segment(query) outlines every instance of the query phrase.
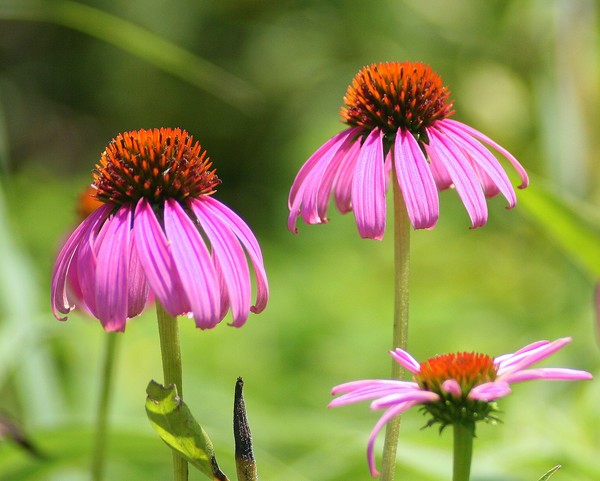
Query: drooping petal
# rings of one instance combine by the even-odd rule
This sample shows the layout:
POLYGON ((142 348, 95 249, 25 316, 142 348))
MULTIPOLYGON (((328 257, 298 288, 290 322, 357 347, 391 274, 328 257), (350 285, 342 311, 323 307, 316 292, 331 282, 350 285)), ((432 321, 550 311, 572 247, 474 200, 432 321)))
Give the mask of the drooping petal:
POLYGON ((213 264, 220 288, 220 297, 221 301, 220 306, 220 312, 219 316, 222 320, 226 316, 230 308, 230 303, 228 294, 227 290, 228 290, 222 270, 220 264, 217 260, 213 251, 211 257, 213 264))
POLYGON ((352 203, 359 233, 362 238, 368 238, 379 240, 383 238, 386 223, 385 174, 382 139, 384 134, 378 129, 374 129, 365 140, 361 148, 358 159, 352 187, 352 203))
POLYGON ((357 127, 348 131, 343 142, 339 147, 331 160, 322 173, 322 177, 318 182, 319 187, 316 200, 317 204, 317 211, 319 216, 323 221, 327 221, 327 210, 333 187, 340 170, 344 168, 343 163, 348 162, 348 152, 353 150, 352 146, 360 142, 355 138, 362 129, 357 127))
POLYGON ((219 216, 222 221, 228 225, 231 230, 238 238, 247 252, 253 265, 256 278, 257 289, 255 305, 251 309, 252 312, 259 313, 263 311, 267 304, 269 293, 269 287, 260 246, 251 230, 243 220, 234 212, 222 203, 211 197, 207 196, 203 199, 203 204, 207 209, 211 209, 215 216, 219 216))
POLYGON ((500 191, 509 203, 509 208, 513 208, 516 203, 516 196, 509 179, 506 173, 498 161, 482 144, 462 130, 453 128, 454 124, 452 124, 448 127, 445 120, 437 123, 436 126, 450 139, 467 153, 473 164, 485 173, 484 179, 489 179, 498 189, 494 189, 491 185, 485 188, 492 193, 496 190, 500 191))
POLYGON ((171 251, 170 245, 149 202, 145 199, 141 199, 137 204, 134 216, 133 233, 137 255, 153 294, 169 314, 174 316, 190 312, 191 308, 182 285, 171 251))
POLYGON ((394 150, 394 164, 398 183, 403 196, 411 223, 415 229, 430 228, 434 227, 439 217, 439 202, 436 184, 426 159, 414 137, 403 129, 398 129, 396 136, 394 150))
POLYGON ((123 205, 110 217, 106 221, 102 229, 104 236, 97 252, 95 303, 95 313, 107 332, 124 331, 128 312, 128 265, 129 257, 131 216, 133 208, 123 205))
POLYGON ((290 231, 297 233, 296 222, 297 217, 301 214, 304 221, 309 224, 313 224, 323 222, 318 213, 317 204, 318 194, 321 184, 321 179, 327 167, 340 147, 350 135, 354 135, 355 128, 351 128, 338 133, 324 144, 307 160, 298 173, 293 183, 288 199, 288 207, 290 211, 288 219, 288 227, 290 231))
POLYGON ((212 328, 220 322, 220 287, 208 249, 197 228, 178 202, 172 199, 165 200, 164 216, 165 232, 170 243, 173 259, 197 326, 202 329, 212 328))
POLYGON ((82 295, 84 301, 88 310, 94 317, 99 318, 96 308, 96 296, 97 278, 96 274, 97 268, 97 254, 109 230, 107 229, 108 215, 104 222, 95 229, 91 231, 87 238, 82 241, 77 252, 77 260, 75 264, 77 268, 77 274, 82 295))
POLYGON ((199 224, 204 231, 210 242, 214 256, 225 283, 233 317, 233 326, 240 327, 244 324, 248 316, 251 302, 251 285, 248 265, 245 254, 240 242, 230 229, 227 223, 222 221, 220 216, 216 216, 210 208, 205 208, 203 198, 191 201, 193 212, 197 217, 199 224))
POLYGON ((464 205, 471 219, 472 227, 476 228, 485 224, 487 220, 487 206, 483 192, 478 179, 468 160, 460 150, 448 140, 446 136, 434 128, 430 128, 427 130, 430 142, 426 147, 429 157, 433 158, 445 167, 451 177, 456 190, 464 205))
POLYGON ((467 397, 469 399, 477 400, 487 402, 503 397, 511 393, 511 390, 508 382, 501 381, 495 380, 497 381, 481 384, 474 387, 469 393, 467 397))
POLYGON ((453 182, 448 172, 444 166, 440 162, 437 157, 433 157, 429 156, 429 165, 438 190, 442 191, 450 188, 453 186, 453 182))
MULTIPOLYGON (((478 164, 474 162, 469 154, 466 151, 465 154, 471 161, 472 166, 482 186, 485 197, 492 198, 496 196, 500 193, 500 189, 498 187, 491 178, 478 164)), ((511 209, 515 205, 511 205, 510 200, 507 208, 511 209)), ((516 196, 513 196, 516 202, 516 196)))
POLYGON ((52 310, 55 317, 59 320, 66 320, 66 316, 61 317, 59 313, 64 314, 68 314, 73 308, 67 296, 67 274, 70 268, 73 257, 76 253, 81 243, 85 241, 89 236, 105 219, 112 208, 108 204, 100 207, 84 220, 71 235, 66 242, 59 253, 56 260, 52 275, 51 290, 52 310))
POLYGON ((90 232, 89 236, 81 242, 76 254, 77 259, 73 266, 77 268, 77 276, 79 283, 82 298, 88 310, 94 317, 98 317, 96 313, 96 278, 97 256, 94 248, 97 240, 99 232, 90 232))
POLYGON ((419 401, 407 401, 409 402, 402 403, 390 408, 384 413, 376 424, 369 437, 367 452, 367 457, 370 470, 372 477, 379 477, 379 472, 376 468, 374 453, 374 445, 378 434, 388 421, 401 414, 412 407, 422 403, 419 401))
POLYGON ((441 387, 443 390, 456 397, 458 397, 462 394, 462 390, 460 384, 454 379, 449 379, 443 382, 441 387))
POLYGON ((127 317, 131 318, 140 314, 148 302, 149 294, 149 287, 141 264, 137 252, 133 236, 130 236, 129 258, 128 267, 128 299, 127 304, 128 308, 127 317))
POLYGON ((509 383, 514 383, 532 380, 542 379, 545 380, 588 380, 592 379, 592 375, 588 372, 584 371, 564 368, 540 368, 534 369, 523 370, 502 376, 502 380, 509 383))
POLYGON ((397 347, 394 351, 389 351, 390 355, 401 365, 409 371, 414 374, 420 372, 420 363, 415 359, 407 352, 397 347))
POLYGON ((486 143, 503 155, 510 162, 521 177, 521 183, 518 188, 524 188, 528 186, 529 182, 528 176, 525 170, 522 166, 512 154, 485 135, 477 130, 463 123, 450 119, 445 119, 444 121, 447 126, 451 128, 456 132, 461 131, 481 141, 486 143))
POLYGON ((338 169, 336 178, 334 182, 334 197, 336 206, 341 213, 345 214, 352 210, 352 186, 357 162, 361 146, 360 141, 356 140, 344 154, 344 159, 342 160, 338 169))

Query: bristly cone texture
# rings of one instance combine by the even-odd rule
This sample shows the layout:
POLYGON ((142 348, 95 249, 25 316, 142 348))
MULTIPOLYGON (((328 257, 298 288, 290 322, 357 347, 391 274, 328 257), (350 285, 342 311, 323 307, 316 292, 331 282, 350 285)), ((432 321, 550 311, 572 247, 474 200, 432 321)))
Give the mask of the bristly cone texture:
POLYGON ((214 170, 210 170, 212 164, 198 141, 194 142, 193 137, 184 130, 178 129, 160 129, 132 131, 120 134, 110 142, 100 159, 93 174, 96 197, 100 200, 118 205, 128 202, 136 203, 140 198, 146 198, 152 205, 159 205, 167 199, 174 199, 181 202, 190 197, 194 198, 214 193, 216 187, 220 182, 214 170))
POLYGON ((448 87, 443 85, 442 78, 427 65, 416 62, 387 62, 367 66, 360 70, 348 88, 344 100, 346 106, 342 108, 340 114, 350 126, 359 126, 369 132, 378 127, 389 135, 394 136, 399 128, 407 129, 418 139, 424 137, 426 127, 430 127, 436 121, 446 119, 454 113, 448 87))

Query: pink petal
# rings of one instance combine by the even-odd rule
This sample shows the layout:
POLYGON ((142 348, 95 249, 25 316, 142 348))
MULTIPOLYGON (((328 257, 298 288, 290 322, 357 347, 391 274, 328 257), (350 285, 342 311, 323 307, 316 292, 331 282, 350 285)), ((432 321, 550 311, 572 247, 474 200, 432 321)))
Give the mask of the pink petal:
POLYGON ((199 224, 206 234, 211 244, 214 256, 227 289, 228 296, 231 306, 234 327, 240 327, 244 324, 248 316, 251 302, 251 285, 248 265, 244 251, 238 239, 231 231, 227 223, 221 221, 220 216, 215 216, 210 208, 205 208, 201 198, 191 202, 192 208, 197 217, 199 224))
POLYGON ((511 393, 511 390, 508 382, 501 381, 495 380, 497 381, 482 384, 474 387, 467 396, 470 399, 488 402, 505 396, 511 393))
POLYGON ((353 403, 380 398, 384 398, 391 395, 397 395, 409 392, 421 391, 417 383, 401 381, 394 381, 390 380, 383 383, 379 380, 368 380, 364 381, 359 381, 352 383, 347 383, 336 387, 332 390, 332 394, 336 394, 342 392, 346 393, 330 402, 328 407, 336 407, 353 403))
POLYGON ((426 148, 429 156, 437 161, 445 167, 451 177, 457 192, 463 203, 471 219, 472 227, 476 228, 485 224, 487 220, 487 205, 478 179, 468 160, 460 150, 446 138, 447 137, 434 128, 429 128, 427 131, 430 141, 426 148))
POLYGON ((386 379, 371 379, 367 380, 352 381, 335 386, 332 390, 332 394, 335 395, 344 392, 349 392, 361 389, 367 389, 371 388, 376 389, 382 388, 389 389, 412 389, 419 386, 414 382, 386 379))
POLYGON ((384 134, 378 129, 374 129, 364 141, 359 154, 352 190, 352 198, 353 208, 360 236, 377 240, 381 240, 384 234, 386 222, 385 175, 382 139, 384 134))
POLYGON ((361 143, 355 138, 362 129, 358 127, 347 131, 348 134, 327 166, 322 174, 322 178, 318 182, 319 186, 316 199, 318 215, 323 221, 327 221, 327 208, 334 184, 339 175, 339 171, 343 169, 346 162, 353 164, 354 162, 348 158, 348 152, 354 152, 353 146, 361 143))
POLYGON ((482 133, 460 122, 450 119, 445 119, 444 123, 455 131, 461 131, 486 143, 503 155, 510 162, 520 175, 521 179, 521 184, 518 188, 524 188, 528 186, 529 182, 528 176, 525 170, 512 154, 482 133))
POLYGON ((414 406, 423 403, 419 401, 410 401, 397 405, 387 410, 382 416, 376 424, 369 437, 367 452, 368 463, 372 477, 378 477, 379 473, 376 467, 374 452, 374 446, 376 438, 378 434, 388 421, 414 406))
POLYGON ((93 230, 85 241, 81 243, 77 253, 77 259, 76 263, 78 280, 81 290, 82 298, 88 310, 94 317, 99 318, 96 308, 96 296, 97 278, 96 274, 97 268, 97 254, 102 243, 106 237, 108 218, 98 229, 93 230))
POLYGON ((250 308, 252 312, 257 313, 262 312, 266 306, 269 294, 269 288, 262 255, 259 245, 253 233, 243 220, 234 212, 226 206, 212 197, 206 196, 203 200, 205 207, 213 210, 215 216, 219 216, 222 221, 228 225, 231 230, 238 238, 247 252, 253 265, 256 277, 257 285, 256 301, 254 307, 250 308))
POLYGON ((81 292, 82 299, 86 307, 94 317, 98 317, 96 313, 96 276, 97 258, 94 246, 96 240, 94 232, 91 232, 88 238, 81 242, 76 255, 77 259, 73 266, 77 268, 77 276, 81 292))
POLYGON ((449 379, 445 381, 444 381, 441 386, 443 390, 456 397, 457 397, 461 396, 462 392, 462 390, 460 384, 454 379, 449 379))
POLYGON ((512 357, 505 360, 500 364, 497 364, 498 368, 498 377, 508 375, 526 368, 546 358, 555 352, 561 349, 572 340, 568 337, 545 344, 543 344, 536 348, 531 350, 525 351, 522 350, 512 357))
POLYGON ((52 274, 51 291, 52 310, 55 317, 59 320, 66 320, 66 316, 62 317, 58 314, 68 314, 73 308, 70 303, 67 296, 67 274, 71 266, 72 260, 78 249, 81 243, 86 241, 89 236, 104 220, 112 208, 109 204, 101 206, 83 221, 71 235, 66 242, 58 254, 52 274))
POLYGON ((127 317, 131 318, 140 314, 148 302, 149 294, 149 287, 141 264, 137 253, 133 236, 130 237, 128 272, 128 299, 127 303, 128 307, 127 317))
POLYGON ((209 252, 197 228, 178 202, 172 199, 165 200, 164 215, 165 232, 171 246, 171 250, 175 265, 191 308, 197 327, 204 329, 216 327, 220 320, 220 287, 209 252))
POLYGON ((166 237, 150 204, 146 199, 141 199, 138 203, 134 215, 133 234, 137 255, 153 294, 169 314, 174 316, 190 312, 191 308, 186 296, 178 273, 176 269, 169 242, 166 237))
POLYGON ((374 410, 383 409, 399 404, 402 404, 406 402, 418 401, 419 404, 433 402, 440 400, 440 396, 434 392, 421 390, 420 388, 411 391, 389 394, 391 395, 384 396, 372 402, 370 408, 374 410))
POLYGON ((334 197, 336 206, 341 213, 345 214, 352 210, 352 185, 361 145, 360 140, 356 139, 344 154, 344 157, 339 166, 334 184, 334 197))
POLYGON ((430 228, 434 227, 439 217, 439 202, 437 188, 428 163, 414 137, 403 129, 398 129, 396 136, 394 150, 394 162, 398 183, 403 196, 411 223, 415 229, 430 228))
POLYGON ((321 184, 321 178, 327 167, 340 147, 350 135, 354 135, 355 128, 351 128, 337 134, 329 140, 323 145, 307 160, 298 173, 291 188, 288 200, 288 207, 290 211, 288 219, 288 227, 292 232, 297 233, 296 222, 297 217, 301 213, 304 221, 309 224, 319 223, 323 221, 318 214, 317 204, 318 194, 321 184))
POLYGON ((221 302, 220 307, 220 312, 219 316, 222 320, 226 315, 229 310, 230 306, 230 302, 227 290, 228 290, 222 270, 220 264, 217 260, 213 252, 211 257, 212 261, 218 281, 220 293, 221 302))
POLYGON ((549 380, 591 380, 592 376, 589 372, 578 370, 562 368, 539 368, 535 369, 523 370, 502 376, 502 380, 509 383, 514 383, 538 379, 549 380))
POLYGON ((127 304, 128 296, 128 270, 130 239, 130 231, 132 208, 123 205, 106 221, 103 227, 104 237, 97 251, 96 282, 96 306, 95 311, 97 316, 102 323, 106 331, 110 332, 117 331, 121 332, 125 330, 128 308, 127 304))
POLYGON ((390 355, 401 365, 409 371, 413 373, 418 373, 420 370, 420 363, 416 360, 407 352, 397 347, 394 351, 389 351, 390 355))
POLYGON ((479 142, 463 131, 454 127, 455 124, 446 125, 446 121, 441 121, 435 124, 444 133, 454 142, 467 153, 474 165, 480 169, 486 174, 483 178, 484 182, 492 181, 493 186, 487 185, 486 190, 492 193, 498 190, 502 193, 509 203, 509 208, 513 208, 516 203, 516 196, 509 179, 504 170, 496 158, 485 148, 479 142))
POLYGON ((510 353, 495 357, 494 362, 497 366, 501 366, 506 363, 510 362, 519 356, 533 350, 537 349, 542 346, 550 344, 550 341, 544 340, 540 340, 527 345, 524 347, 513 353, 510 353))

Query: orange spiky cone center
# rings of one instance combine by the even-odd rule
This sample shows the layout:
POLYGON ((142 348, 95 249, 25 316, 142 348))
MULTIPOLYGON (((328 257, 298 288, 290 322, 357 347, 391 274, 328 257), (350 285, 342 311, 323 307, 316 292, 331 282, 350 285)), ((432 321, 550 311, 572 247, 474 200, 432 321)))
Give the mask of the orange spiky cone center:
POLYGON ((344 100, 346 106, 341 109, 341 115, 348 125, 362 127, 369 132, 376 128, 380 128, 390 136, 395 135, 398 129, 403 128, 411 132, 417 139, 426 138, 425 128, 431 126, 435 121, 444 119, 453 114, 448 87, 444 86, 441 78, 427 65, 416 62, 388 62, 369 65, 360 70, 348 88, 344 100))
POLYGON ((170 198, 183 202, 186 198, 212 194, 220 181, 214 169, 210 171, 212 164, 198 142, 194 142, 193 137, 181 129, 162 128, 158 129, 132 131, 120 134, 113 139, 102 154, 93 174, 93 186, 97 200, 121 205, 127 202, 136 202, 141 198, 145 198, 155 205, 160 205, 170 198))
POLYGON ((474 386, 496 380, 497 372, 493 358, 485 354, 461 352, 456 353, 441 355, 427 360, 420 365, 420 371, 415 375, 415 379, 422 389, 442 393, 441 387, 445 380, 454 379, 461 387, 461 391, 465 396, 474 386))

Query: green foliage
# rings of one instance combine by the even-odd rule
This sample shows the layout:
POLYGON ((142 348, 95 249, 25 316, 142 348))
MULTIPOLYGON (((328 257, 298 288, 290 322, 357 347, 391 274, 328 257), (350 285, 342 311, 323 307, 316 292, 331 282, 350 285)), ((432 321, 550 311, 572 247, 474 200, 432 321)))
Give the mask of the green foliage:
POLYGON ((187 406, 177 394, 176 386, 172 385, 165 387, 152 380, 147 387, 146 413, 153 427, 165 443, 173 450, 183 457, 191 464, 204 473, 209 479, 214 480, 229 481, 219 468, 212 443, 205 431, 194 418, 187 406))
MULTIPOLYGON (((441 194, 441 218, 435 230, 413 233, 409 349, 420 360, 442 352, 462 350, 502 354, 539 338, 574 337, 573 343, 558 355, 561 365, 598 372, 598 351, 593 323, 592 285, 599 273, 597 206, 600 190, 597 47, 594 2, 570 2, 380 0, 375 7, 351 0, 305 2, 229 0, 215 2, 123 0, 107 1, 0 0, 0 408, 16 419, 47 458, 36 460, 9 443, 0 443, 0 481, 87 480, 103 333, 98 322, 73 313, 65 324, 54 320, 49 310, 49 280, 57 247, 76 221, 73 206, 104 146, 121 130, 164 126, 187 128, 206 148, 223 182, 215 195, 247 219, 261 241, 271 288, 269 308, 238 331, 222 325, 203 333, 181 319, 186 399, 211 436, 225 472, 234 472, 230 411, 232 382, 241 374, 245 380, 257 462, 263 479, 351 481, 368 479, 365 444, 377 417, 366 405, 326 410, 331 386, 354 379, 388 376, 392 273, 391 231, 381 243, 359 240, 351 217, 330 212, 331 222, 323 226, 300 225, 296 238, 285 230, 287 192, 299 167, 316 148, 340 129, 338 110, 348 82, 363 64, 385 59, 429 62, 451 87, 457 120, 468 122, 511 150, 534 176, 513 211, 505 212, 503 199, 490 199, 490 223, 470 232, 466 213, 452 191, 441 194)), ((504 425, 480 427, 474 449, 473 480, 535 480, 548 466, 561 462, 561 481, 600 480, 598 382, 566 386, 562 383, 515 386, 514 394, 498 403, 504 425)), ((139 403, 139 394, 161 371, 156 322, 151 312, 129 322, 121 343, 110 415, 107 479, 139 481, 169 478, 171 454, 156 438, 139 403)), ((443 481, 450 471, 450 437, 419 429, 426 421, 416 410, 403 417, 398 457, 400 478, 443 481)))
POLYGON ((558 465, 552 468, 541 477, 538 481, 547 481, 552 475, 558 471, 561 467, 562 466, 558 465))

